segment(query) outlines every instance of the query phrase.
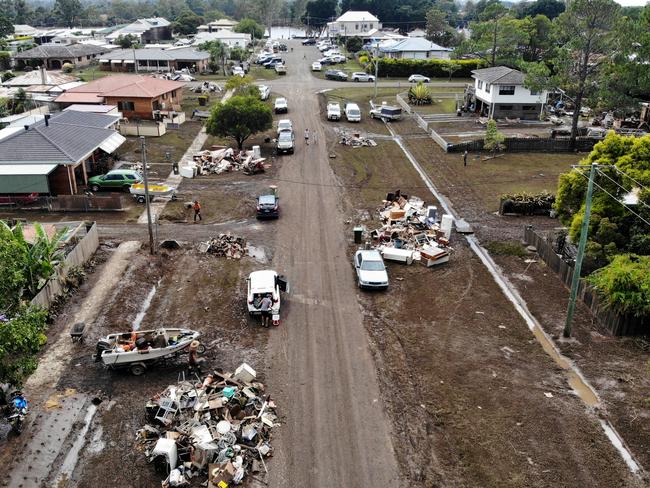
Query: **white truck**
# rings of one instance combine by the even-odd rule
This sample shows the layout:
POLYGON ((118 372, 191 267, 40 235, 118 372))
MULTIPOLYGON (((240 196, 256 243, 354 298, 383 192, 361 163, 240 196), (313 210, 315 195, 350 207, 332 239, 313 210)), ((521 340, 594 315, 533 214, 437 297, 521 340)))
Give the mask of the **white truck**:
POLYGON ((341 111, 340 106, 338 102, 329 102, 327 105, 327 119, 329 120, 333 120, 337 121, 340 120, 341 116, 341 111))
POLYGON ((361 122, 361 112, 358 105, 355 103, 347 103, 345 106, 345 112, 346 118, 348 122, 361 122))

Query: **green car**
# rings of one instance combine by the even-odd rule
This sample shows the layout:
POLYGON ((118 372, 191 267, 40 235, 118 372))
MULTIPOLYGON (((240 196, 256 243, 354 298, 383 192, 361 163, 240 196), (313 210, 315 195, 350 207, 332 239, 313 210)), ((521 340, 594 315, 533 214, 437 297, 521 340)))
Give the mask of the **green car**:
POLYGON ((94 193, 102 189, 108 189, 128 191, 131 185, 136 183, 140 183, 143 179, 141 174, 134 170, 121 170, 120 169, 110 171, 106 174, 92 177, 88 180, 88 186, 94 193))

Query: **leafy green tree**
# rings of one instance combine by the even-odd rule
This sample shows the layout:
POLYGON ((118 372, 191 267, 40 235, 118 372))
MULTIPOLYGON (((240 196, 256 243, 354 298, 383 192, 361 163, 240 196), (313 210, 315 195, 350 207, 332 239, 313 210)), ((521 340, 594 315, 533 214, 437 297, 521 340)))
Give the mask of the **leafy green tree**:
POLYGON ((453 46, 457 44, 457 35, 455 29, 452 28, 449 22, 448 16, 449 14, 436 7, 433 7, 426 12, 426 38, 432 42, 445 47, 453 46))
POLYGON ((225 66, 228 56, 228 48, 226 44, 218 40, 205 42, 199 45, 199 49, 206 51, 210 54, 210 58, 208 64, 210 70, 215 74, 221 66, 224 76, 226 74, 225 70, 225 66))
POLYGON ((301 20, 308 25, 310 29, 322 30, 326 25, 330 18, 334 17, 336 15, 336 11, 338 0, 310 0, 305 7, 305 13, 301 20))
POLYGON ((192 11, 188 9, 180 13, 176 18, 172 24, 173 32, 183 35, 187 35, 196 33, 198 26, 203 23, 204 19, 192 11))
POLYGON ((32 19, 32 11, 30 7, 25 0, 14 0, 13 4, 14 10, 14 16, 13 21, 17 24, 29 24, 32 19))
POLYGON ((494 153, 501 150, 503 147, 503 143, 506 137, 498 130, 496 122, 494 119, 489 119, 487 123, 485 136, 484 137, 484 148, 494 153))
POLYGON ((188 8, 197 15, 202 17, 205 13, 207 6, 204 0, 184 0, 188 8))
POLYGON ((264 26, 260 24, 253 19, 247 18, 242 20, 232 29, 236 32, 243 33, 247 33, 251 35, 253 42, 257 39, 261 39, 263 36, 265 31, 264 26))
POLYGON ((47 311, 34 307, 21 307, 19 311, 9 319, 0 317, 0 383, 9 383, 15 385, 21 385, 25 378, 36 369, 38 362, 36 355, 47 339, 45 335, 47 311))
POLYGON ((229 54, 229 58, 232 60, 239 61, 243 61, 247 59, 249 55, 249 51, 247 49, 240 47, 233 47, 232 49, 231 47, 229 54))
POLYGON ((27 260, 27 253, 25 248, 15 240, 13 235, 7 226, 0 226, 0 314, 7 315, 13 314, 19 307, 21 298, 27 282, 26 276, 27 260))
POLYGON ((518 18, 533 17, 539 15, 543 15, 551 20, 557 17, 565 11, 565 3, 558 0, 538 0, 530 2, 528 1, 521 2, 514 7, 518 18))
POLYGON ((251 75, 247 75, 243 77, 239 76, 231 76, 226 82, 224 86, 226 91, 233 90, 235 91, 234 95, 250 95, 251 93, 247 91, 252 85, 258 96, 259 94, 259 89, 253 85, 254 80, 251 75))
POLYGON ((26 111, 30 102, 30 98, 23 88, 19 88, 14 95, 12 99, 12 114, 19 114, 26 111))
POLYGON ((0 38, 4 38, 14 33, 14 27, 12 19, 4 12, 0 12, 0 38))
POLYGON ((80 0, 55 0, 53 12, 60 22, 70 28, 72 28, 77 18, 83 14, 83 8, 80 0))
POLYGON ((519 21, 519 29, 527 34, 521 38, 519 46, 519 51, 524 62, 528 62, 541 61, 549 57, 554 47, 554 41, 552 33, 552 22, 544 15, 539 14, 534 17, 527 17, 519 21))
POLYGON ((243 143, 252 135, 272 128, 272 111, 269 105, 259 100, 259 97, 251 96, 234 96, 222 104, 216 104, 206 124, 206 133, 217 136, 229 137, 235 140, 240 151, 243 147, 243 143))
POLYGON ((121 35, 116 39, 116 43, 123 49, 137 48, 139 45, 138 38, 130 33, 126 35, 121 35))
POLYGON ((363 45, 363 43, 362 39, 356 36, 352 37, 351 37, 346 40, 346 48, 349 52, 354 53, 360 51, 363 45))

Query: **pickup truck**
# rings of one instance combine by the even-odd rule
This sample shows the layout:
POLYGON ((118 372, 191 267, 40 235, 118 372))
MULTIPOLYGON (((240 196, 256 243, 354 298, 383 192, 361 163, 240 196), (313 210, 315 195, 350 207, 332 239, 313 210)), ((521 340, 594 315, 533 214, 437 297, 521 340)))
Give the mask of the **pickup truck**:
POLYGON ((336 120, 336 121, 340 120, 341 116, 341 111, 340 106, 338 102, 330 102, 327 106, 327 119, 330 120, 336 120))
POLYGON ((371 118, 386 120, 391 121, 398 120, 401 118, 402 110, 400 107, 391 106, 383 104, 375 106, 370 110, 369 114, 371 118))

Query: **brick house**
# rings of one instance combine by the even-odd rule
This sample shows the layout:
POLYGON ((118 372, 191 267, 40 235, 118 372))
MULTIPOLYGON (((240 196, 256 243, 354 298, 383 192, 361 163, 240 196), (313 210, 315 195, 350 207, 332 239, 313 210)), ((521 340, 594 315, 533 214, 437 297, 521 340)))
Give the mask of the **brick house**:
POLYGON ((137 62, 137 71, 141 72, 150 71, 171 71, 185 69, 195 69, 198 73, 207 70, 210 54, 190 47, 164 49, 155 48, 137 49, 119 49, 106 54, 99 59, 100 70, 108 71, 135 72, 137 62))
POLYGON ((114 76, 108 76, 67 91, 54 101, 63 108, 72 104, 101 104, 116 105, 126 119, 155 120, 154 111, 164 111, 168 110, 181 111, 182 89, 185 84, 181 82, 172 81, 141 75, 118 75, 114 76))
POLYGON ((84 44, 71 44, 67 45, 55 44, 43 44, 28 50, 17 53, 14 57, 16 68, 20 70, 28 66, 45 66, 46 69, 56 70, 60 70, 64 64, 71 64, 78 67, 88 65, 98 57, 110 50, 106 47, 84 44))

